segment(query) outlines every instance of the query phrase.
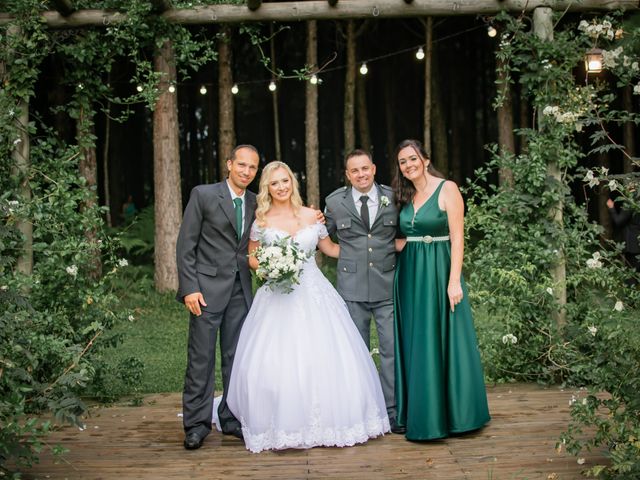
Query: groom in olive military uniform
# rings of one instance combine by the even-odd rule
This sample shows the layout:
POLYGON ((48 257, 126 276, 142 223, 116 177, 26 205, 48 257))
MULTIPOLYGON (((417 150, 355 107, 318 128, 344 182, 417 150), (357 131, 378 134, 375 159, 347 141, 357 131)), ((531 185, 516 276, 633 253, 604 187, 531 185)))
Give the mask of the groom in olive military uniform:
POLYGON ((395 425, 396 405, 394 391, 394 345, 393 284, 396 261, 395 243, 398 214, 393 198, 393 191, 388 187, 374 182, 376 168, 369 153, 363 150, 355 150, 347 155, 345 162, 345 174, 352 186, 340 188, 326 197, 325 215, 327 228, 330 234, 336 234, 340 245, 340 253, 337 265, 337 289, 347 304, 350 314, 366 345, 370 349, 370 334, 371 316, 375 318, 379 341, 380 365, 380 380, 393 433, 404 433, 403 428, 395 425))

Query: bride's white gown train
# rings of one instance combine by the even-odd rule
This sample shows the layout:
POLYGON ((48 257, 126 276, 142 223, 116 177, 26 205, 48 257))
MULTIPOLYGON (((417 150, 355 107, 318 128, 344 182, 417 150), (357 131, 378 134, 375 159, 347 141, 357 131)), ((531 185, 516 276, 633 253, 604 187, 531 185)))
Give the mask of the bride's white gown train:
MULTIPOLYGON (((291 293, 282 294, 263 287, 258 290, 241 332, 232 369, 227 400, 230 409, 241 422, 246 446, 252 453, 268 449, 307 448, 318 446, 352 446, 389 431, 389 421, 376 367, 350 316, 343 300, 318 268, 312 254, 305 264, 300 280, 291 293)), ((327 236, 325 225, 316 224, 301 228, 293 239, 306 251, 314 253, 319 238, 327 236)), ((287 236, 286 232, 271 228, 262 229, 253 224, 251 239, 267 242, 287 236)))

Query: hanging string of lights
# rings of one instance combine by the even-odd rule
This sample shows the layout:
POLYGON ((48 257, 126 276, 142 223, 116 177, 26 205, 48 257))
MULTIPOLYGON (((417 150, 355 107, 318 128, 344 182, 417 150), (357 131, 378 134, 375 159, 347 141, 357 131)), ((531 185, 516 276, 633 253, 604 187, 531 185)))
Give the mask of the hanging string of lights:
MULTIPOLYGON (((415 52, 415 58, 420 61, 425 60, 425 44, 421 44, 355 62, 360 65, 359 72, 363 76, 369 73, 369 64, 392 57, 404 54, 408 52, 415 52)), ((274 93, 277 89, 277 84, 275 80, 271 79, 258 79, 235 82, 231 88, 231 93, 236 96, 240 91, 240 86, 245 86, 259 84, 266 84, 269 91, 274 93)), ((492 38, 496 36, 498 32, 491 24, 484 23, 434 40, 434 44, 440 42, 483 28, 487 30, 487 35, 492 38)), ((347 65, 342 65, 334 67, 325 68, 311 74, 307 80, 314 85, 318 85, 322 83, 321 74, 325 74, 336 71, 345 69, 347 65)), ((167 90, 171 93, 175 93, 177 85, 181 86, 200 85, 199 92, 202 96, 208 93, 207 86, 212 87, 214 83, 206 83, 178 82, 169 86, 167 90)), ((145 90, 142 85, 137 85, 136 90, 141 93, 145 90)))

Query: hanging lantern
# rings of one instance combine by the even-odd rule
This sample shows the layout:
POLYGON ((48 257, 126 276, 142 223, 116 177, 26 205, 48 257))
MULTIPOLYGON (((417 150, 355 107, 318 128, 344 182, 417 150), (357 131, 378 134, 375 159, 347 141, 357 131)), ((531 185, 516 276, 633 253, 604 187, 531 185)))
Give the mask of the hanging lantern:
POLYGON ((600 73, 603 69, 603 54, 601 49, 596 48, 592 48, 586 52, 585 57, 585 68, 587 73, 600 73))

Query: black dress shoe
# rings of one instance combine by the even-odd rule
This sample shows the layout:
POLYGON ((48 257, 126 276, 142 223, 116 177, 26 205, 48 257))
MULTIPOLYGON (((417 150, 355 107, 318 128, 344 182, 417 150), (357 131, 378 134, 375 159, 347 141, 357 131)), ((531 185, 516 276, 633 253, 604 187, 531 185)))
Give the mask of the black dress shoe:
POLYGON ((231 430, 225 431, 223 431, 223 434, 227 435, 231 435, 241 440, 244 440, 242 429, 240 426, 237 427, 231 430))
POLYGON ((406 427, 398 424, 397 423, 395 418, 391 419, 390 420, 390 428, 392 433, 397 434, 405 434, 406 432, 406 427))
POLYGON ((203 442, 204 438, 196 433, 191 433, 186 435, 184 442, 184 448, 190 450, 194 450, 200 448, 203 442))

